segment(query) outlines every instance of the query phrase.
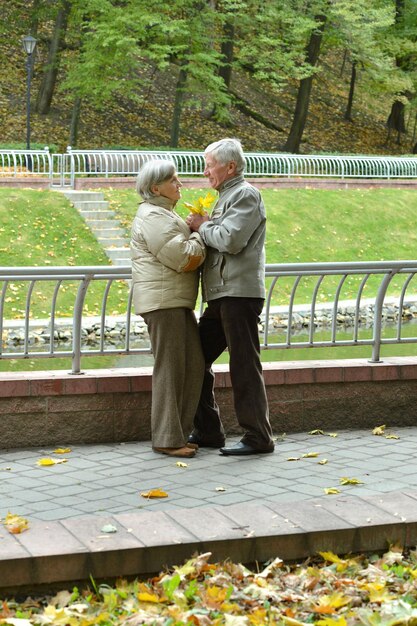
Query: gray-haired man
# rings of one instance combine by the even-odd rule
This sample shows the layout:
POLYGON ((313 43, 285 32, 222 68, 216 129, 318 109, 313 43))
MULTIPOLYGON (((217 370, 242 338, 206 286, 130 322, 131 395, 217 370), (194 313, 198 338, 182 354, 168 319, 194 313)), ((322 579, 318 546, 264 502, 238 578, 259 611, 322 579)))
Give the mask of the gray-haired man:
POLYGON ((203 296, 207 306, 198 323, 206 366, 202 392, 189 441, 200 446, 218 447, 223 455, 244 455, 273 452, 274 446, 260 356, 258 324, 265 297, 264 273, 265 269, 264 245, 266 222, 265 210, 260 193, 244 179, 245 160, 240 142, 235 139, 225 138, 208 146, 205 151, 206 166, 204 174, 209 180, 211 187, 219 191, 219 197, 210 217, 193 214, 186 219, 192 231, 198 231, 207 247, 207 255, 203 270, 203 296), (236 417, 244 433, 239 443, 225 448, 225 435, 214 393, 214 376, 211 365, 227 347, 230 355, 230 373, 233 389, 236 417))

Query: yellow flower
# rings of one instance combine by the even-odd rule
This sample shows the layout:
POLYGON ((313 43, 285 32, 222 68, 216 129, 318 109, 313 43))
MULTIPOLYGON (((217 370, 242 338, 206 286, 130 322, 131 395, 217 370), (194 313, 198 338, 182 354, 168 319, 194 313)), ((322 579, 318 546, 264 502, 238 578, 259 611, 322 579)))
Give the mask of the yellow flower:
POLYGON ((191 203, 184 202, 185 207, 189 209, 192 213, 196 213, 202 215, 204 215, 206 211, 211 205, 215 199, 215 196, 208 192, 205 197, 199 197, 195 202, 191 203))

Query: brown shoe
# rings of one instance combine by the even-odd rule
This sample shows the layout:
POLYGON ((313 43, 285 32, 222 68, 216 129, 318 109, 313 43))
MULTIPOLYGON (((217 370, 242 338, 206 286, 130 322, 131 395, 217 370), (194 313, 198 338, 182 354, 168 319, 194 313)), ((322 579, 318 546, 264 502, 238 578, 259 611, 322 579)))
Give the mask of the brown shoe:
POLYGON ((186 445, 186 447, 190 448, 197 451, 199 448, 198 444, 189 442, 187 442, 186 445))
POLYGON ((188 458, 195 456, 197 450, 185 446, 178 448, 169 448, 153 447, 153 451, 162 454, 175 457, 188 458))

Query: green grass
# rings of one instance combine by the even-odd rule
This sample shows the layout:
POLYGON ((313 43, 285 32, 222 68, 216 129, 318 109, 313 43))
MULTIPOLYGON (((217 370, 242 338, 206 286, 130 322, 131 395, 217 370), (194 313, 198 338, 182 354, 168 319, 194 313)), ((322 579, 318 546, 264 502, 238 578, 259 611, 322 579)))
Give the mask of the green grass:
MULTIPOLYGON (((266 247, 267 263, 327 262, 340 261, 412 259, 417 257, 417 193, 413 190, 383 189, 334 191, 310 189, 283 190, 269 189, 262 191, 267 211, 268 221, 266 247)), ((61 193, 32 190, 0 189, 0 266, 49 266, 108 265, 109 261, 78 213, 61 193)), ((106 190, 106 196, 124 224, 128 233, 140 199, 133 188, 128 190, 106 190)), ((33 317, 37 318, 49 315, 54 283, 38 282, 33 289, 31 311, 33 317)), ((5 301, 5 316, 13 318, 24 317, 27 286, 17 282, 10 286, 5 301)), ((68 317, 73 306, 77 285, 65 282, 60 287, 56 314, 68 317)), ((121 281, 111 288, 109 298, 109 313, 124 313, 126 307, 127 285, 121 281)), ((100 311, 104 287, 100 281, 89 286, 84 313, 94 315, 100 311)), ((280 280, 274 291, 273 304, 286 304, 295 279, 286 277, 280 280)), ((329 277, 324 279, 318 292, 318 302, 332 301, 340 277, 329 277)), ((310 302, 317 279, 302 279, 297 291, 296 304, 310 302)), ((347 278, 340 295, 341 299, 355 298, 362 276, 347 278)), ((208 188, 185 189, 177 210, 184 216, 188 213, 182 200, 189 202, 206 193, 208 188)), ((364 288, 364 296, 374 297, 381 278, 377 276, 370 279, 364 288)), ((400 276, 392 280, 389 295, 399 293, 404 279, 400 276)))
MULTIPOLYGON (((417 191, 389 189, 331 191, 308 189, 287 190, 269 189, 262 191, 268 215, 266 254, 268 263, 326 262, 339 261, 417 259, 417 191)), ((108 265, 109 261, 78 213, 61 193, 32 190, 0 189, 0 266, 41 266, 108 265)), ((140 199, 133 188, 128 190, 105 190, 107 198, 125 226, 128 233, 140 199)), ((55 283, 39 281, 34 286, 31 301, 31 316, 36 319, 49 317, 51 299, 55 283)), ((5 302, 5 317, 14 319, 23 318, 27 294, 27 284, 16 282, 8 287, 5 302)), ((70 367, 70 359, 17 359, 10 364, 15 369, 65 369, 70 367)), ((65 282, 60 287, 57 306, 57 316, 71 316, 78 284, 65 282)), ((122 314, 126 311, 128 287, 122 280, 114 284, 109 295, 109 313, 122 314)), ((88 291, 84 313, 94 315, 99 313, 105 285, 100 282, 92 283, 88 291)), ((263 360, 314 358, 318 349, 280 350, 278 358, 267 350, 263 352, 263 360)), ((274 290, 273 304, 286 304, 294 282, 292 278, 281 278, 274 290)), ((332 301, 340 277, 330 277, 323 280, 318 293, 318 302, 332 301)), ((316 279, 303 279, 297 291, 296 305, 310 302, 316 279)), ((184 216, 188 213, 182 200, 190 202, 207 193, 208 188, 183 189, 183 198, 176 209, 184 216)), ((347 278, 339 299, 349 299, 355 297, 362 276, 347 278)), ((374 297, 381 278, 375 277, 369 280, 364 291, 364 297, 374 297)), ((400 276, 394 279, 388 295, 399 294, 404 279, 400 276)), ((116 357, 96 357, 102 367, 113 365, 116 357)), ((353 356, 370 356, 369 347, 359 347, 353 356)), ((94 358, 86 357, 82 367, 89 367, 94 358)), ((331 358, 340 358, 336 348, 331 350, 331 358)), ((408 293, 417 293, 411 282, 408 293)), ((412 346, 408 345, 400 347, 410 353, 412 346)))
MULTIPOLYGON (((262 194, 266 206, 268 219, 266 245, 266 263, 331 262, 401 260, 417 258, 417 193, 413 190, 383 189, 357 190, 330 190, 304 189, 282 190, 278 189, 263 189, 262 194)), ((126 226, 130 224, 137 210, 138 196, 134 190, 112 191, 107 193, 107 198, 126 226)), ((274 292, 273 305, 286 304, 293 288, 294 278, 281 278, 274 292)), ((318 302, 332 302, 340 277, 329 277, 323 280, 317 296, 318 302)), ((296 304, 303 304, 311 301, 316 279, 308 278, 302 280, 297 290, 296 304)), ((339 299, 351 299, 356 297, 362 276, 351 276, 346 280, 339 299)), ((374 297, 380 282, 380 277, 376 276, 367 281, 363 293, 364 297, 374 297)), ((207 192, 207 188, 183 190, 183 200, 190 201, 207 192)), ((400 276, 392 281, 388 295, 399 294, 404 278, 400 276)), ((184 216, 188 213, 181 200, 177 210, 184 216)))
MULTIPOLYGON (((44 190, 32 190, 0 189, 0 267, 27 266, 45 267, 50 266, 64 266, 109 265, 109 260, 80 215, 70 204, 63 194, 44 190)), ((49 316, 51 299, 55 288, 55 281, 38 281, 34 286, 31 299, 31 317, 36 319, 49 316)), ((17 282, 9 284, 5 300, 5 318, 16 319, 24 317, 28 283, 17 282)), ((60 287, 57 302, 57 316, 62 317, 71 316, 79 283, 64 281, 60 287)), ((127 285, 121 281, 114 283, 109 295, 109 311, 120 314, 126 307, 127 285)), ((97 315, 100 311, 104 288, 100 281, 90 284, 85 309, 86 314, 97 315)))

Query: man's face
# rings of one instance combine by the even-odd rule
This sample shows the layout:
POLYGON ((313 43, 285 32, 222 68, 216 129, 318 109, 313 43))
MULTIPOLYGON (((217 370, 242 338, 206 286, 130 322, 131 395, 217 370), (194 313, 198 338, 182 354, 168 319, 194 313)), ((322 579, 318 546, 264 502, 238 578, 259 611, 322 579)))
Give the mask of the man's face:
POLYGON ((233 161, 223 164, 216 161, 211 153, 205 154, 205 165, 204 176, 208 177, 211 187, 218 190, 223 183, 227 180, 234 177, 236 174, 236 163, 233 161))

